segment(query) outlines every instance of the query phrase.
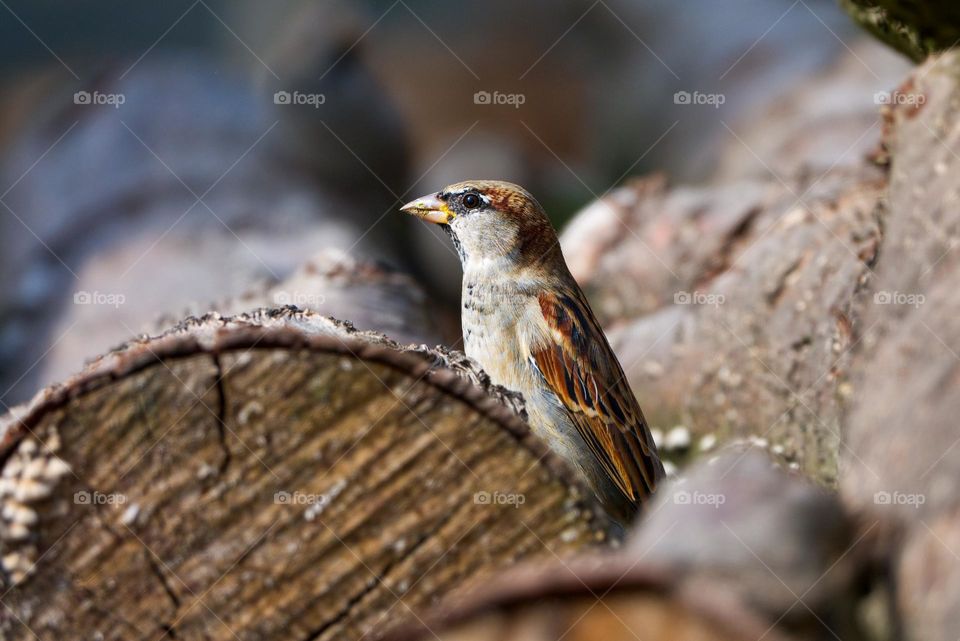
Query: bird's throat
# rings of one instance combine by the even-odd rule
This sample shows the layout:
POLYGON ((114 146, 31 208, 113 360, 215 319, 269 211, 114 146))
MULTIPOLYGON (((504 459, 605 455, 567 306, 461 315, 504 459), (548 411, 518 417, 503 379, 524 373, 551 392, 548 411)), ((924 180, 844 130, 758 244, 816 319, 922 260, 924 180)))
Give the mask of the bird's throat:
POLYGON ((450 225, 444 223, 441 227, 445 233, 449 236, 456 250, 462 265, 465 267, 467 263, 467 256, 462 244, 450 225))

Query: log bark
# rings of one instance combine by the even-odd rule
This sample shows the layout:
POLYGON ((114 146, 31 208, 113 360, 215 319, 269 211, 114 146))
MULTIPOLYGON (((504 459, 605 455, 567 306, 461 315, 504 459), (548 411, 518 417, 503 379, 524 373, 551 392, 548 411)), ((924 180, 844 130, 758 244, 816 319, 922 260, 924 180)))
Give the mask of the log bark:
POLYGON ((846 370, 850 351, 860 338, 859 308, 867 295, 864 288, 883 233, 877 206, 885 184, 883 173, 870 165, 787 179, 746 180, 718 187, 668 189, 661 178, 648 178, 617 190, 581 214, 563 235, 565 254, 608 327, 608 336, 652 425, 665 428, 681 423, 698 436, 712 435, 722 442, 751 437, 777 444, 781 457, 827 485, 835 483, 846 370))
POLYGON ((29 405, 2 419, 3 486, 2 561, 5 588, 3 638, 203 639, 264 638, 341 639, 381 633, 395 623, 413 617, 446 592, 523 558, 563 556, 605 540, 609 523, 564 464, 528 432, 519 399, 492 386, 461 355, 399 348, 393 342, 308 313, 277 309, 239 317, 192 319, 163 336, 137 341, 103 357, 63 385, 45 390, 29 405))
POLYGON ((891 158, 891 179, 886 201, 886 228, 865 322, 876 328, 860 348, 853 382, 855 399, 847 421, 840 490, 846 501, 885 527, 896 543, 888 560, 897 586, 904 639, 952 640, 960 626, 960 562, 960 506, 955 485, 960 471, 960 441, 956 427, 960 404, 960 302, 955 285, 960 277, 960 213, 958 183, 960 177, 958 120, 960 115, 960 53, 951 52, 928 61, 901 88, 905 100, 890 111, 887 141, 891 158))
MULTIPOLYGON (((834 169, 820 176, 743 182, 716 187, 668 189, 662 180, 648 179, 615 192, 583 213, 564 238, 571 262, 609 324, 611 339, 654 425, 687 424, 696 435, 717 435, 720 441, 752 439, 822 484, 836 485, 856 528, 848 556, 865 547, 863 589, 875 597, 872 625, 880 638, 951 640, 960 625, 957 609, 960 504, 954 490, 960 469, 956 387, 960 377, 960 311, 955 284, 960 276, 960 217, 957 162, 960 145, 960 54, 952 51, 929 60, 891 93, 891 106, 883 108, 883 139, 872 164, 834 169), (629 296, 630 291, 649 291, 648 297, 629 296)), ((863 596, 848 588, 826 598, 833 606, 853 599, 846 613, 863 606, 863 596)), ((737 573, 748 589, 772 599, 778 592, 743 570, 737 573)), ((761 543, 785 539, 765 527, 761 543)), ((650 538, 658 533, 655 520, 643 526, 650 538)), ((729 551, 709 555, 730 561, 729 551)))

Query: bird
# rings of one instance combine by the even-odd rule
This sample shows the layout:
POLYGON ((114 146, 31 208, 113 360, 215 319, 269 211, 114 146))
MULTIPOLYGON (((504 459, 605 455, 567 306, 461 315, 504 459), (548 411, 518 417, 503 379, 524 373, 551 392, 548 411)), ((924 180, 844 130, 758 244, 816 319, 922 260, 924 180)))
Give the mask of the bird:
POLYGON ((494 180, 471 180, 457 183, 407 203, 400 210, 441 226, 453 242, 462 266, 461 318, 465 353, 482 367, 493 382, 523 395, 531 431, 574 468, 617 524, 628 527, 665 475, 651 432, 622 368, 579 285, 568 270, 555 230, 542 207, 528 191, 515 184, 494 180))

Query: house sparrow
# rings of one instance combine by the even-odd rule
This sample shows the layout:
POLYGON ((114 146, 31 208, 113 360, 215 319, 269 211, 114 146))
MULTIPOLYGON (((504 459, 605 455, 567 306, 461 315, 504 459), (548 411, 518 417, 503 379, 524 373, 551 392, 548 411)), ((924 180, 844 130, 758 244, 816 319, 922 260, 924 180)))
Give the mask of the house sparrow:
POLYGON ((452 239, 463 265, 462 324, 466 354, 478 362, 495 383, 523 394, 532 430, 583 475, 609 513, 624 526, 633 519, 642 501, 653 492, 664 473, 651 433, 621 368, 581 290, 567 268, 555 232, 541 206, 524 188, 501 181, 476 180, 458 183, 408 203, 401 210, 442 226, 452 239))

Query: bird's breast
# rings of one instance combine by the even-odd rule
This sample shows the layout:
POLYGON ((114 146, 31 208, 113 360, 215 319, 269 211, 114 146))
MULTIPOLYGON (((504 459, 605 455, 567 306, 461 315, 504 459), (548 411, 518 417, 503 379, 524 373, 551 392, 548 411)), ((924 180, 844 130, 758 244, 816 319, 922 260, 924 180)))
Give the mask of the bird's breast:
POLYGON ((462 323, 465 352, 481 366, 494 383, 523 394, 530 428, 561 455, 580 469, 590 461, 583 460, 589 454, 569 416, 554 392, 546 386, 543 378, 532 361, 530 346, 542 340, 547 330, 537 297, 514 283, 489 284, 465 279, 462 300, 462 323))
POLYGON ((519 330, 522 326, 525 305, 523 296, 508 285, 481 283, 465 280, 463 290, 461 316, 465 353, 478 362, 495 383, 522 393, 529 382, 523 372, 524 346, 519 330))

